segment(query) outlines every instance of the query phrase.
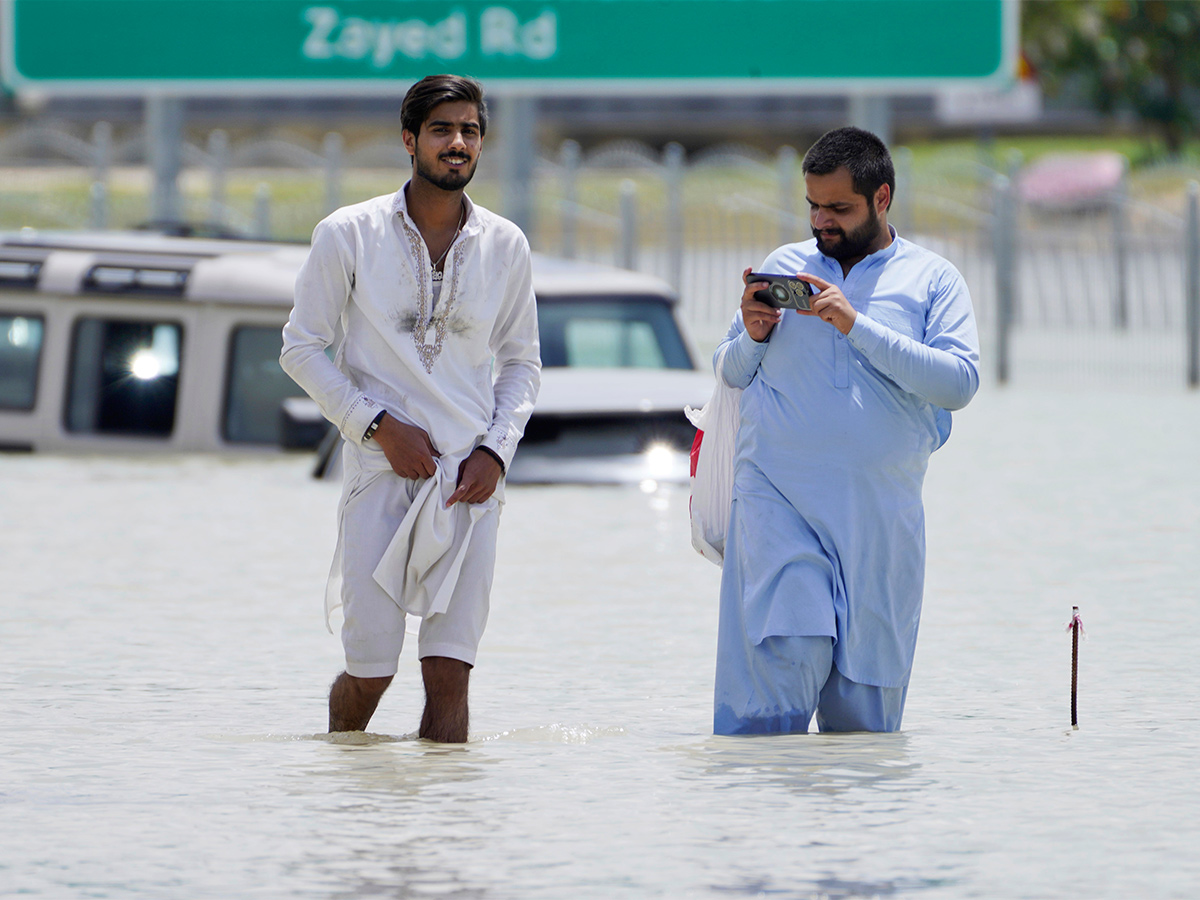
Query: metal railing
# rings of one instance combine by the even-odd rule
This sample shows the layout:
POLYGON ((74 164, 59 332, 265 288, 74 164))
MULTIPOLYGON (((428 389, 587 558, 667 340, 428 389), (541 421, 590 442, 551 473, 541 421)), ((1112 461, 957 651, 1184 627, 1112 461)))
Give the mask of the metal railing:
MULTIPOLYGON (((904 236, 935 250, 959 267, 971 289, 985 349, 985 368, 998 383, 1027 378, 1058 384, 1104 381, 1200 384, 1200 221, 1196 213, 1198 172, 1177 165, 1127 177, 1086 210, 1047 209, 1020 195, 1023 161, 1013 156, 999 162, 966 152, 919 161, 902 146, 895 153, 898 189, 890 220, 904 236)), ((727 328, 740 296, 740 274, 782 243, 807 237, 798 154, 788 146, 771 155, 749 147, 722 145, 688 156, 680 144, 668 144, 662 151, 633 141, 613 142, 587 151, 571 140, 535 164, 534 226, 529 237, 536 250, 654 273, 679 290, 684 317, 703 346, 714 345, 727 328)), ((400 142, 376 139, 350 148, 337 132, 315 141, 292 135, 234 141, 217 129, 183 148, 182 202, 188 220, 256 237, 306 239, 316 221, 341 204, 394 190, 410 161, 400 142)), ((143 135, 137 130, 121 135, 101 121, 84 136, 48 127, 18 129, 0 138, 0 208, 0 227, 130 227, 152 218, 143 135)), ((484 166, 472 186, 472 195, 487 207, 498 208, 502 188, 484 166)))

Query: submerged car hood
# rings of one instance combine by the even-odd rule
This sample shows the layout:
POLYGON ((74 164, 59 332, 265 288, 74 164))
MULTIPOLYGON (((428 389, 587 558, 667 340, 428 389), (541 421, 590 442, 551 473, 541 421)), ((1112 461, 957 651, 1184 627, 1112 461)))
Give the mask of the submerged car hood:
POLYGON ((714 377, 701 371, 670 369, 600 369, 552 367, 543 369, 541 385, 535 408, 535 415, 568 416, 638 413, 679 412, 686 406, 700 407, 710 399, 714 385, 714 377))
MULTIPOLYGON (((675 440, 670 447, 654 439, 654 431, 663 427, 662 421, 654 422, 646 433, 644 421, 677 416, 690 446, 691 429, 683 415, 684 406, 701 407, 711 398, 714 377, 694 370, 550 368, 542 369, 542 383, 531 423, 508 472, 506 483, 637 484, 644 488, 666 483, 687 484, 689 472, 688 451, 675 440), (540 419, 553 433, 545 442, 528 439, 540 419), (613 450, 628 443, 629 450, 613 450)), ((318 477, 340 477, 340 439, 329 443, 328 458, 317 463, 318 477)))

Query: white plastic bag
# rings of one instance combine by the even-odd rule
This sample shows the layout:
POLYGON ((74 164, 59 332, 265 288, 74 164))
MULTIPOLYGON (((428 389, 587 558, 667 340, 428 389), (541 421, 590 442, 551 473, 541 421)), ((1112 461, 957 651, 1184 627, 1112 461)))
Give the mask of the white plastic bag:
POLYGON ((699 432, 697 436, 698 448, 694 445, 691 480, 690 518, 692 546, 704 557, 718 566, 722 564, 732 497, 734 453, 740 418, 740 401, 743 390, 727 386, 718 374, 716 387, 709 402, 699 411, 686 406, 684 412, 699 432))

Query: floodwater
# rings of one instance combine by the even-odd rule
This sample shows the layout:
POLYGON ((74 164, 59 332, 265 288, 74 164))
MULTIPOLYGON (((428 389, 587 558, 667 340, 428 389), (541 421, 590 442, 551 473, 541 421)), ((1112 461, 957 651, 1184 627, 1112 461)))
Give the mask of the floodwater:
POLYGON ((1200 503, 1200 395, 986 390, 958 417, 952 441, 933 458, 926 494, 930 551, 925 616, 902 734, 717 738, 709 732, 718 571, 689 548, 684 489, 511 487, 504 517, 491 625, 472 679, 472 742, 456 748, 414 740, 421 698, 412 644, 367 736, 332 741, 323 735, 326 686, 339 669, 340 645, 321 626, 321 590, 331 552, 337 487, 307 479, 308 459, 0 457, 0 542, 4 591, 0 653, 0 895, 45 898, 888 898, 1190 898, 1200 894, 1200 503), (1078 604, 1088 633, 1080 648, 1078 731, 1069 727, 1070 637, 1064 626, 1078 604))

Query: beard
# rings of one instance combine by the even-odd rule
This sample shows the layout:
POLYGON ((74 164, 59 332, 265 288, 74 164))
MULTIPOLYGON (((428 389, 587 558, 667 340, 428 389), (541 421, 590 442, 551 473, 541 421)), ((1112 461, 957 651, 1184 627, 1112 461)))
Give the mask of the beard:
POLYGON ((833 243, 828 243, 817 229, 813 229, 813 234, 817 241, 817 249, 825 255, 838 261, 861 258, 867 255, 872 245, 878 238, 881 232, 880 220, 873 206, 869 206, 866 222, 848 233, 840 229, 838 231, 839 239, 833 243))
MULTIPOLYGON (((478 157, 462 170, 452 170, 442 175, 438 175, 431 172, 422 159, 418 148, 416 156, 416 175, 434 186, 446 191, 460 191, 468 185, 477 169, 478 157)), ((470 158, 445 154, 441 158, 470 158)))

